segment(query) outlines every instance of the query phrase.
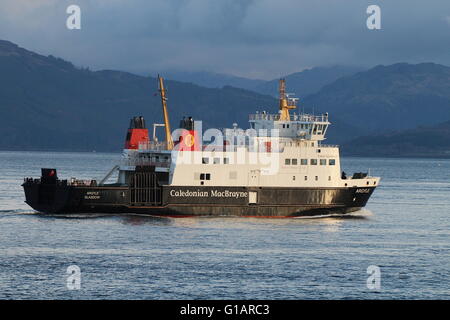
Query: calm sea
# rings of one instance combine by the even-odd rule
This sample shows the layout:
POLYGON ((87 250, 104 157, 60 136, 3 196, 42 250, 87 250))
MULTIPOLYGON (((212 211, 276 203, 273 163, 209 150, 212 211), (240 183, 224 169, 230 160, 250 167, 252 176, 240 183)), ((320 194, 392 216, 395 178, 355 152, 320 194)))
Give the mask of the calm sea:
POLYGON ((60 177, 101 178, 119 158, 120 154, 19 152, 0 152, 0 299, 284 299, 450 299, 450 161, 433 159, 394 159, 342 158, 343 168, 347 173, 370 169, 372 175, 381 176, 382 180, 365 209, 350 216, 288 219, 221 218, 192 218, 170 219, 136 216, 59 217, 36 214, 25 204, 21 184, 24 176, 40 176, 40 167, 56 167, 60 177), (67 268, 72 265, 79 266, 81 274, 80 290, 69 290, 67 268), (369 265, 380 270, 369 281, 375 288, 367 285, 369 265))

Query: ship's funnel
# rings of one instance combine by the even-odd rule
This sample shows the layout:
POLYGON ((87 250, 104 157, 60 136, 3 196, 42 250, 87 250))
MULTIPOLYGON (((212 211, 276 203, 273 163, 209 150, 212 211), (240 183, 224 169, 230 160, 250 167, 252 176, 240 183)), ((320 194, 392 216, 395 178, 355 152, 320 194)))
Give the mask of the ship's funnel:
POLYGON ((130 122, 130 126, 127 133, 125 144, 125 149, 138 149, 141 144, 147 145, 149 141, 149 137, 148 130, 145 126, 145 119, 141 116, 131 118, 130 122))
POLYGON ((200 151, 200 142, 198 134, 194 127, 194 121, 191 116, 187 118, 183 118, 180 122, 180 128, 183 129, 175 148, 179 151, 200 151))

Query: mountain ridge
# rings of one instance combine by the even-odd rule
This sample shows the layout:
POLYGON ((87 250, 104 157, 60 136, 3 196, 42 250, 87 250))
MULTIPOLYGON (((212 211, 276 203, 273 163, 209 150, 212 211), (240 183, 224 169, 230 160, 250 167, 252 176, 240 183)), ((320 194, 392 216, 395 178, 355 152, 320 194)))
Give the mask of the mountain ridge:
MULTIPOLYGON (((141 76, 122 71, 108 70, 92 71, 87 68, 78 68, 68 61, 51 56, 44 56, 27 50, 7 41, 0 40, 0 149, 11 150, 82 150, 115 151, 121 150, 129 118, 142 114, 149 123, 162 121, 160 98, 153 95, 158 92, 156 78, 141 76)), ((301 100, 299 109, 307 111, 329 112, 332 125, 328 131, 326 143, 339 143, 351 150, 352 144, 361 146, 362 141, 356 138, 366 137, 366 143, 370 146, 370 139, 380 139, 387 147, 390 141, 374 136, 415 129, 419 126, 434 126, 450 118, 450 67, 431 63, 414 64, 399 63, 393 65, 379 66, 342 77, 301 100)), ((203 121, 203 128, 213 127, 217 128, 230 127, 234 121, 245 128, 249 114, 262 109, 276 114, 278 107, 278 100, 272 96, 260 94, 250 90, 228 86, 220 88, 207 88, 191 83, 166 80, 166 85, 169 91, 169 105, 171 124, 175 128, 182 116, 190 116, 203 121)), ((423 131, 423 135, 434 135, 431 131, 423 131)), ((293 89, 287 81, 287 89, 290 93, 293 89)), ((398 154, 392 147, 390 153, 398 154)))
POLYGON ((307 96, 303 101, 305 106, 322 110, 327 110, 331 113, 338 114, 345 114, 345 119, 368 133, 378 132, 381 130, 402 129, 411 129, 421 125, 432 125, 450 119, 450 67, 432 63, 409 64, 405 63, 399 63, 387 66, 380 65, 366 71, 341 78, 332 83, 325 86, 317 93, 307 96))
MULTIPOLYGON (((31 149, 98 150, 109 151, 121 149, 129 118, 136 115, 144 115, 148 123, 161 121, 162 117, 159 97, 153 96, 157 91, 157 82, 155 78, 139 76, 125 72, 109 70, 91 71, 86 68, 77 68, 71 63, 52 56, 43 56, 19 47, 12 43, 2 40, 0 47, 0 149, 31 149)), ((169 103, 171 124, 177 123, 182 116, 189 115, 197 119, 202 118, 204 127, 231 126, 232 123, 248 117, 248 113, 253 112, 263 106, 277 106, 277 101, 272 97, 237 88, 227 87, 220 89, 209 89, 192 84, 167 80, 166 85, 169 90, 169 103), (229 112, 232 105, 233 111, 229 112)))

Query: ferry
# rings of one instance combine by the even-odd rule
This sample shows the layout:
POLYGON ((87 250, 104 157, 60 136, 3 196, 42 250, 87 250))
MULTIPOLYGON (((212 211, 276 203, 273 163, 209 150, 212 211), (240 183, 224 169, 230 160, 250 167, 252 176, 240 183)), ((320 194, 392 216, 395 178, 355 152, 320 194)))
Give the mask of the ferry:
POLYGON ((370 176, 367 172, 357 172, 349 176, 341 171, 339 146, 324 144, 326 132, 331 124, 327 113, 318 115, 295 112, 298 100, 287 93, 285 80, 280 78, 278 112, 272 114, 262 111, 249 115, 249 128, 244 130, 233 124, 231 128, 202 130, 201 122, 189 117, 181 119, 179 128, 172 132, 169 121, 166 91, 162 77, 158 76, 158 84, 164 123, 154 123, 152 137, 142 116, 132 118, 126 136, 122 159, 100 180, 59 179, 56 168, 41 168, 41 178, 25 178, 23 185, 27 204, 38 212, 54 214, 88 213, 105 214, 140 214, 171 217, 206 216, 286 217, 334 214, 345 214, 359 210, 365 206, 380 181, 379 177, 370 176), (159 126, 165 129, 165 139, 159 140, 156 133, 159 126), (116 175, 116 180, 109 182, 116 175))

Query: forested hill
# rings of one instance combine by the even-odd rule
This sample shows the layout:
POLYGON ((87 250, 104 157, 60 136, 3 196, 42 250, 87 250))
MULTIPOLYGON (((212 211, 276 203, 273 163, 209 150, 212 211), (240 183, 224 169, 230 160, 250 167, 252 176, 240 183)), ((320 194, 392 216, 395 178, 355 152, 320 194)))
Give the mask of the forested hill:
MULTIPOLYGON (((134 115, 144 115, 148 124, 162 122, 160 99, 157 95, 157 79, 139 76, 124 72, 114 71, 93 71, 77 68, 69 62, 50 56, 43 56, 19 47, 9 41, 0 41, 0 149, 35 149, 119 151, 122 146, 129 120, 134 115)), ((193 84, 174 81, 167 81, 171 122, 176 127, 182 116, 189 115, 204 121, 204 126, 215 127, 230 127, 234 121, 247 128, 248 114, 260 109, 277 108, 277 100, 272 97, 237 88, 229 87, 218 89, 201 87, 193 84)))

